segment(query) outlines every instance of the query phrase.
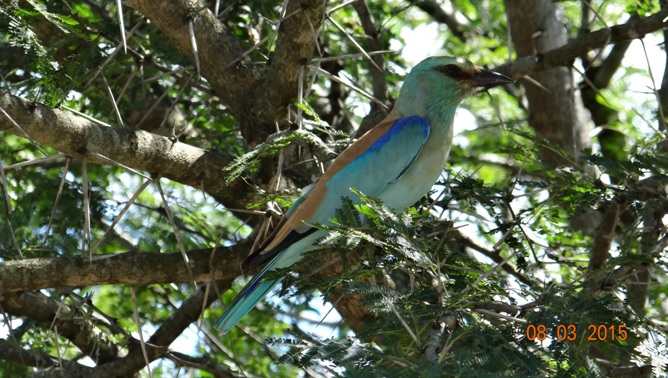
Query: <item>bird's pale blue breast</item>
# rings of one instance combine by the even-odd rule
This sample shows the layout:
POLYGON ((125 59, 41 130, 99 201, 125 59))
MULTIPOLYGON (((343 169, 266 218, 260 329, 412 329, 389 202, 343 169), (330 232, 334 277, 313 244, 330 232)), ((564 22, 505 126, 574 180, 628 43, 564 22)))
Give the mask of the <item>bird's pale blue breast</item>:
POLYGON ((396 181, 387 186, 379 196, 383 201, 385 205, 397 211, 402 211, 416 202, 430 190, 441 174, 449 153, 453 138, 452 119, 436 125, 432 125, 431 131, 418 156, 396 181))

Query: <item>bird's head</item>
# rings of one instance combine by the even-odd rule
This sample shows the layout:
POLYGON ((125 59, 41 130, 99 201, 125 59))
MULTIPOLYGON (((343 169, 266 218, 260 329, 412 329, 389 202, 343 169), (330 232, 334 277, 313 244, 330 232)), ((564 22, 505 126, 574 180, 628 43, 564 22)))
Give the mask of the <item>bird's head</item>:
POLYGON ((411 112, 425 116, 433 110, 428 108, 443 108, 455 110, 458 104, 466 97, 476 92, 512 82, 510 78, 496 72, 482 69, 463 58, 444 56, 426 58, 413 68, 403 84, 397 103, 398 109, 401 113, 411 112), (426 109, 420 109, 424 105, 426 109))

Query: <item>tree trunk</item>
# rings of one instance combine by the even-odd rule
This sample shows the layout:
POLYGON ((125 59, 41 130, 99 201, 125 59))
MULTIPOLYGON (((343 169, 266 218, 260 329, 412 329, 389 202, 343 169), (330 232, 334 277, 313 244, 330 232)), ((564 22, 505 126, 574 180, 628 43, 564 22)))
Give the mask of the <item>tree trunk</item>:
MULTIPOLYGON (((570 165, 567 160, 572 159, 577 162, 581 151, 592 144, 588 135, 590 127, 584 115, 580 92, 575 83, 572 70, 568 67, 559 67, 536 73, 522 80, 525 89, 529 112, 529 122, 540 140, 544 140, 561 148, 569 157, 564 157, 552 148, 543 148, 541 152, 544 160, 548 166, 570 165)), ((567 44, 566 30, 558 18, 556 5, 548 0, 506 0, 505 2, 512 39, 518 58, 534 54, 539 60, 542 53, 567 44)))

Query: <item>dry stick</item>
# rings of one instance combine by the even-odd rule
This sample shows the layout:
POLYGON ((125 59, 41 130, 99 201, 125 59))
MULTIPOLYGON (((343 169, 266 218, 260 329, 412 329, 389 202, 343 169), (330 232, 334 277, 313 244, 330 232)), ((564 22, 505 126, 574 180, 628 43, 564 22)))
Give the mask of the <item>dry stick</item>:
POLYGON ((37 143, 33 140, 31 136, 26 133, 20 125, 16 122, 13 119, 1 106, 0 108, 0 113, 2 113, 10 122, 16 128, 22 133, 25 138, 31 142, 36 148, 38 150, 45 156, 49 155, 41 149, 37 143))
POLYGON ((125 127, 124 123, 121 116, 120 112, 117 106, 117 102, 113 94, 113 92, 107 81, 106 77, 102 72, 101 76, 103 80, 103 82, 107 90, 107 93, 111 100, 112 106, 116 120, 121 127, 125 127))
POLYGON ((160 179, 157 178, 153 181, 155 185, 159 192, 167 215, 171 225, 174 231, 174 234, 188 272, 190 278, 197 287, 196 282, 193 277, 193 274, 191 269, 190 262, 181 239, 180 234, 171 211, 167 200, 160 183, 160 179))
POLYGON ((118 105, 130 86, 135 75, 135 71, 132 71, 128 73, 127 78, 125 82, 121 88, 116 99, 116 103, 117 107, 118 105))
POLYGON ((478 244, 474 241, 461 234, 460 233, 457 240, 463 243, 467 247, 472 249, 484 255, 497 263, 502 265, 501 268, 508 273, 512 275, 516 278, 521 282, 533 288, 536 288, 538 284, 516 271, 512 265, 507 263, 508 260, 504 260, 496 248, 490 250, 478 244))
POLYGON ((340 9, 345 7, 359 0, 349 0, 347 1, 334 7, 328 11, 326 12, 328 16, 334 13, 340 9))
MULTIPOLYGON (((472 288, 477 286, 479 282, 486 278, 499 268, 509 262, 512 257, 512 255, 505 259, 489 270, 480 275, 473 284, 470 285, 463 289, 460 294, 462 295, 469 291, 472 288)), ((513 227, 509 227, 500 240, 493 246, 492 250, 497 251, 500 244, 504 242, 504 240, 513 232, 513 227)))
POLYGON ((419 339, 401 316, 396 309, 393 303, 390 303, 389 305, 392 311, 399 320, 404 327, 408 332, 411 337, 416 344, 417 350, 421 349, 421 344, 419 339))
POLYGON ((385 109, 390 110, 388 106, 377 99, 373 95, 358 87, 350 83, 345 82, 340 78, 331 74, 317 66, 309 65, 309 67, 314 73, 319 74, 343 85, 360 94, 370 100, 376 103, 385 109))
POLYGON ((53 160, 65 157, 67 156, 63 153, 59 153, 54 155, 22 162, 14 164, 4 167, 5 171, 24 167, 32 165, 39 164, 53 160))
POLYGON ((171 84, 169 88, 162 93, 145 113, 144 115, 140 120, 135 126, 135 128, 142 128, 140 127, 143 123, 155 109, 160 103, 176 85, 176 82, 175 82, 171 84))
MULTIPOLYGON (((165 70, 154 75, 148 78, 146 78, 142 79, 141 83, 144 84, 151 83, 149 82, 157 81, 164 77, 169 76, 185 73, 191 69, 193 68, 191 67, 182 67, 177 69, 169 70, 165 70)), ((157 67, 162 69, 161 67, 157 66, 157 67)))
POLYGON ((490 310, 484 309, 476 309, 475 311, 478 313, 495 317, 506 320, 508 320, 524 324, 528 323, 526 319, 524 319, 515 317, 498 313, 490 310))
POLYGON ((276 29, 257 43, 247 50, 243 52, 240 56, 233 60, 224 67, 224 70, 229 68, 233 66, 251 53, 256 50, 268 40, 273 37, 277 34, 277 29, 276 29))
POLYGON ((91 237, 90 214, 90 206, 89 189, 88 174, 87 163, 84 159, 82 162, 82 175, 83 197, 84 225, 83 229, 82 242, 81 252, 83 256, 87 245, 88 246, 90 263, 92 264, 92 251, 90 248, 91 237))
POLYGON ((60 369, 62 369, 63 364, 61 350, 60 352, 59 341, 58 328, 56 324, 53 328, 53 332, 55 348, 56 348, 57 356, 59 363, 60 369))
MULTIPOLYGON (((585 0, 584 2, 588 7, 590 9, 594 12, 595 17, 591 21, 589 26, 588 24, 588 29, 593 23, 596 18, 603 23, 604 29, 610 30, 610 28, 605 21, 601 16, 599 11, 593 9, 589 3, 585 0)), ((593 65, 595 61, 596 63, 604 53, 605 49, 599 49, 599 50, 590 62, 584 69, 585 72, 589 70, 593 65)), ((606 45, 610 42, 610 37, 608 37, 608 42, 607 40, 606 45)), ((600 4, 599 10, 604 5, 600 4)), ((582 77, 587 77, 583 72, 582 77)), ((574 68, 574 64, 571 64, 571 67, 574 68)))
POLYGON ((95 118, 79 111, 75 109, 69 107, 63 104, 62 107, 67 110, 75 114, 92 122, 99 125, 108 127, 112 127, 111 125, 95 118))
POLYGON ((99 158, 110 163, 115 166, 122 168, 127 171, 135 174, 146 179, 152 179, 149 176, 141 172, 120 163, 112 159, 98 153, 90 153, 90 156, 99 158))
POLYGON ((282 6, 281 11, 281 17, 276 23, 275 29, 271 33, 254 45, 249 49, 242 53, 240 56, 233 60, 222 69, 225 70, 233 66, 258 48, 271 38, 277 35, 279 29, 282 22, 291 17, 301 12, 303 10, 296 10, 290 14, 284 15, 287 10, 288 0, 285 0, 282 6))
MULTIPOLYGON (((323 51, 321 48, 318 38, 319 33, 315 31, 313 23, 307 13, 307 20, 311 34, 313 38, 316 49, 317 49, 318 57, 315 62, 316 67, 320 67, 320 63, 322 60, 323 51)), ((301 98, 308 98, 317 78, 317 75, 312 75, 309 85, 306 87, 306 91, 303 93, 301 98)), ((305 66, 303 64, 300 68, 300 85, 304 75, 305 75, 304 70, 305 66)), ((325 27, 321 24, 321 30, 325 27)), ((300 122, 300 128, 301 126, 301 120, 300 122)), ((298 110, 301 112, 301 109, 298 110)), ((324 13, 324 6, 323 11, 324 13)))
MULTIPOLYGON (((352 53, 350 54, 344 54, 332 56, 324 57, 317 60, 320 62, 337 61, 347 59, 354 59, 364 57, 361 53, 352 53)), ((396 54, 399 52, 392 50, 381 50, 379 51, 373 51, 367 53, 371 56, 382 54, 396 54)))
POLYGON ((94 247, 91 253, 94 253, 119 222, 124 215, 135 202, 138 197, 148 186, 153 180, 146 180, 136 191, 121 211, 115 218, 112 223, 107 230, 103 235, 98 241, 94 247))
POLYGON ((133 312, 134 318, 139 336, 140 344, 145 361, 146 367, 148 371, 149 377, 152 377, 150 366, 150 361, 148 357, 146 346, 143 335, 143 333, 139 317, 136 297, 134 285, 131 288, 131 295, 133 306, 133 312))
MULTIPOLYGON (((366 34, 369 38, 368 45, 372 50, 381 50, 383 46, 381 35, 379 30, 376 26, 367 3, 363 0, 353 3, 353 7, 356 11, 361 24, 366 34)), ((384 59, 383 55, 375 55, 373 60, 370 54, 365 52, 365 57, 371 60, 372 64, 378 68, 378 70, 371 70, 372 81, 372 85, 374 96, 383 102, 387 102, 387 77, 385 71, 380 68, 384 66, 384 59)))
POLYGON ((0 159, 0 184, 2 185, 5 205, 4 208, 5 216, 7 219, 7 223, 9 227, 12 241, 16 248, 20 258, 23 259, 24 257, 17 239, 10 219, 11 209, 11 203, 9 199, 9 189, 6 178, 5 173, 4 166, 4 162, 0 159))
POLYGON ((217 19, 219 15, 220 5, 220 0, 216 0, 214 6, 214 15, 217 19))
MULTIPOLYGON (((300 65, 298 83, 298 89, 297 100, 299 104, 304 105, 304 65, 300 65)), ((296 119, 297 125, 298 130, 302 130, 302 108, 298 106, 296 119)))
MULTIPOLYGON (((161 130, 167 121, 170 115, 175 109, 178 103, 186 89, 190 84, 190 82, 194 79, 195 75, 194 74, 189 76, 185 84, 181 88, 173 100, 171 105, 168 111, 162 121, 160 125, 158 130, 161 130)), ((178 137, 176 134, 176 126, 178 125, 173 125, 171 131, 171 137, 174 138, 173 143, 176 143, 181 135, 189 129, 187 123, 181 131, 180 131, 178 137)))
MULTIPOLYGON (((88 87, 97 77, 97 76, 101 74, 104 68, 113 60, 120 50, 119 47, 121 46, 117 46, 108 57, 98 69, 91 79, 84 85, 84 89, 88 87)), ((143 23, 146 18, 142 17, 127 35, 127 38, 131 38, 136 31, 143 23)))
POLYGON ((327 18, 346 38, 352 43, 355 48, 363 54, 366 59, 368 59, 371 64, 380 72, 384 72, 369 55, 359 43, 351 36, 345 31, 341 25, 337 23, 334 19, 327 15, 327 18))
POLYGON ((194 22, 191 18, 188 22, 188 28, 190 39, 191 45, 193 52, 195 61, 196 71, 198 76, 201 76, 200 65, 200 61, 194 27, 194 22))
POLYGON ((448 353, 451 347, 455 340, 451 340, 454 333, 452 330, 449 333, 448 338, 445 342, 441 351, 438 358, 438 363, 441 364, 445 358, 445 357, 448 353))
POLYGON ((605 20, 602 16, 601 14, 601 10, 605 4, 604 2, 600 4, 598 9, 594 9, 591 5, 590 1, 586 0, 583 1, 583 2, 589 10, 593 11, 595 17, 588 23, 587 28, 591 28, 594 22, 594 19, 598 19, 604 26, 605 28, 609 28, 605 20))
POLYGON ((127 55, 127 44, 125 32, 124 28, 124 24, 122 8, 122 4, 121 0, 116 0, 117 9, 119 25, 121 34, 124 51, 127 55))
POLYGON ((46 244, 55 216, 56 210, 62 195, 64 186, 71 161, 71 158, 67 158, 65 165, 63 168, 61 181, 59 185, 58 191, 55 199, 47 228, 43 242, 43 244, 46 244))
POLYGON ((663 106, 661 106, 661 97, 658 90, 657 91, 656 85, 652 71, 649 59, 644 41, 641 37, 640 41, 642 45, 647 65, 649 75, 651 80, 652 86, 652 93, 656 96, 658 104, 659 104, 658 109, 660 116, 660 120, 665 120, 665 118, 663 110, 663 106))
POLYGON ((235 360, 234 355, 234 353, 229 349, 223 345, 223 344, 217 336, 212 333, 209 329, 205 328, 200 328, 200 332, 201 330, 209 340, 220 350, 227 355, 230 359, 235 360))
POLYGON ((612 242, 615 235, 615 230, 618 222, 621 215, 628 205, 626 201, 616 196, 611 202, 606 210, 603 214, 601 224, 595 238, 589 261, 589 270, 596 270, 602 267, 602 266, 607 259, 612 242))

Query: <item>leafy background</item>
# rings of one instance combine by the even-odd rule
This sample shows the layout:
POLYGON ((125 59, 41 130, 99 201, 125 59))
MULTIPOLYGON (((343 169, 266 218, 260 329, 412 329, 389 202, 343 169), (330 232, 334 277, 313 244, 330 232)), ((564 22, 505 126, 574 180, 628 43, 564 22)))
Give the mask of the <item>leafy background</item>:
POLYGON ((2 213, 0 220, 0 267, 2 327, 0 370, 4 376, 406 376, 664 376, 666 365, 666 280, 665 111, 668 107, 661 27, 666 14, 663 1, 363 1, 343 2, 287 1, 212 2, 178 1, 117 3, 93 1, 28 1, 4 1, 0 6, 0 102, 2 213), (294 270, 274 297, 259 305, 229 335, 218 335, 211 326, 224 307, 244 284, 238 263, 272 228, 302 188, 315 180, 335 155, 387 113, 410 66, 434 52, 461 56, 514 77, 518 83, 465 100, 456 123, 458 134, 445 172, 431 193, 404 214, 396 214, 372 197, 359 207, 345 201, 328 238, 294 270), (558 340, 557 329, 571 325, 578 327, 575 340, 558 340), (606 326, 602 340, 588 340, 588 325, 606 326), (546 340, 530 340, 530 326, 545 325, 546 340), (587 39, 610 32, 598 45, 587 39))

